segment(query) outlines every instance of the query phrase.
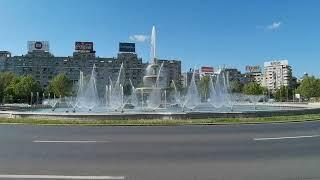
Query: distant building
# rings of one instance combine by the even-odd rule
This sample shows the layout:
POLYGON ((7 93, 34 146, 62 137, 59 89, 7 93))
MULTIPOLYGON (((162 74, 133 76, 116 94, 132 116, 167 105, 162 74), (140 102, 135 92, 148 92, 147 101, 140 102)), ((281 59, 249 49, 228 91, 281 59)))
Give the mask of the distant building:
POLYGON ((226 68, 222 69, 220 73, 226 73, 224 74, 228 77, 229 81, 240 81, 241 77, 241 73, 238 69, 234 68, 226 68))
MULTIPOLYGON (((186 88, 187 87, 189 86, 192 79, 192 78, 194 71, 191 67, 189 70, 189 71, 182 73, 181 80, 182 87, 186 88)), ((196 84, 198 84, 200 80, 200 75, 199 70, 195 70, 195 80, 196 84)))
POLYGON ((143 63, 141 58, 138 58, 137 54, 135 53, 129 53, 120 52, 118 55, 117 60, 113 63, 116 63, 112 66, 116 67, 118 65, 114 65, 116 64, 121 65, 123 62, 124 72, 124 81, 128 83, 130 79, 135 87, 140 86, 142 83, 142 81, 144 73, 146 66, 147 65, 143 63))
POLYGON ((292 73, 292 69, 288 62, 288 60, 274 60, 276 61, 265 62, 264 65, 264 70, 262 86, 266 87, 268 90, 274 92, 282 86, 292 86, 292 78, 293 80, 292 73))
POLYGON ((261 70, 260 66, 256 65, 258 66, 246 66, 246 71, 244 75, 242 76, 246 78, 246 81, 251 82, 256 82, 258 84, 262 85, 263 78, 263 74, 261 70))
MULTIPOLYGON (((90 75, 94 64, 96 65, 96 69, 97 89, 100 96, 104 96, 105 86, 110 83, 110 79, 115 82, 119 72, 121 64, 123 63, 123 80, 128 84, 130 79, 135 87, 141 86, 147 63, 143 63, 141 58, 139 58, 132 48, 132 43, 125 43, 124 46, 119 45, 121 49, 116 57, 110 58, 96 57, 92 42, 75 42, 75 49, 73 56, 61 57, 57 57, 50 53, 49 44, 47 41, 28 41, 28 51, 26 55, 18 56, 11 56, 11 53, 7 51, 0 51, 0 71, 7 71, 12 72, 18 75, 30 75, 45 89, 53 78, 60 73, 65 73, 75 86, 78 83, 80 71, 84 72, 84 75, 90 75)), ((168 81, 173 80, 178 81, 180 80, 181 66, 181 61, 173 60, 160 60, 164 63, 165 71, 168 71, 168 81)))
POLYGON ((11 53, 8 51, 0 51, 0 71, 4 71, 5 69, 5 61, 7 58, 11 58, 11 53))
POLYGON ((6 58, 11 57, 11 53, 8 51, 0 51, 0 58, 6 58))
POLYGON ((181 85, 181 61, 177 60, 171 60, 157 59, 158 64, 162 64, 163 62, 163 73, 165 76, 166 77, 167 85, 170 85, 173 80, 175 84, 179 86, 181 85))

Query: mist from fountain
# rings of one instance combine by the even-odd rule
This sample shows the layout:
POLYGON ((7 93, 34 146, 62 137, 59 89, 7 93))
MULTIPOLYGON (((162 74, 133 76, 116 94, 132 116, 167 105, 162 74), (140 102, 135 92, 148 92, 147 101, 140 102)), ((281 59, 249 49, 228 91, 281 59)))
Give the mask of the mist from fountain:
POLYGON ((74 110, 75 107, 76 97, 64 97, 63 100, 64 98, 63 102, 65 102, 68 108, 73 108, 74 110))
POLYGON ((130 95, 128 103, 129 103, 135 107, 137 107, 139 103, 137 95, 136 89, 133 84, 131 80, 132 79, 129 79, 131 87, 131 95, 130 95))
POLYGON ((158 71, 157 73, 156 71, 156 80, 153 86, 150 94, 148 98, 147 104, 148 108, 153 109, 159 108, 162 102, 161 93, 161 85, 164 83, 160 83, 160 77, 162 77, 162 71, 164 63, 162 63, 158 71))
POLYGON ((123 76, 123 62, 120 67, 116 82, 114 85, 110 77, 109 80, 109 87, 108 89, 106 85, 106 95, 108 96, 106 99, 106 104, 108 108, 116 110, 123 107, 124 105, 124 101, 123 84, 122 86, 121 81, 124 77, 123 76))
POLYGON ((197 86, 195 80, 195 71, 194 69, 192 77, 187 93, 184 97, 183 106, 183 108, 193 109, 201 104, 201 101, 200 96, 198 92, 197 86))
POLYGON ((182 104, 181 95, 176 86, 176 84, 173 79, 172 82, 174 88, 173 103, 173 104, 178 105, 181 107, 182 107, 182 104))
POLYGON ((161 77, 165 76, 162 74, 162 71, 164 63, 165 62, 161 63, 159 70, 157 74, 156 83, 155 81, 155 86, 158 87, 160 86, 159 81, 160 81, 160 77, 161 77))
POLYGON ((216 108, 227 107, 232 107, 233 105, 232 100, 233 102, 230 92, 230 85, 228 76, 225 75, 225 73, 219 73, 221 74, 217 75, 215 82, 213 84, 213 80, 211 76, 210 79, 209 84, 210 94, 210 98, 208 101, 210 104, 216 108))
POLYGON ((249 102, 253 104, 253 109, 256 110, 256 107, 259 101, 260 101, 266 96, 262 95, 246 95, 246 97, 251 101, 249 102))
POLYGON ((87 109, 90 111, 95 107, 99 106, 100 104, 97 90, 96 79, 96 70, 95 72, 96 67, 94 64, 91 73, 91 75, 89 81, 87 81, 84 79, 84 75, 82 71, 80 71, 79 84, 77 95, 74 105, 75 108, 83 109, 87 109))
POLYGON ((60 101, 59 99, 47 99, 43 101, 44 106, 45 105, 48 105, 54 109, 56 108, 60 101))

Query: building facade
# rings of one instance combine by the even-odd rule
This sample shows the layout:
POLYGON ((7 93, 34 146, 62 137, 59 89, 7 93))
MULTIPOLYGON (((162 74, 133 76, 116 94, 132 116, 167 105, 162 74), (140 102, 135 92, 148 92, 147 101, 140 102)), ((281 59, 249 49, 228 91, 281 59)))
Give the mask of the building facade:
POLYGON ((173 60, 157 59, 157 62, 160 64, 164 63, 163 64, 163 72, 162 72, 165 76, 166 77, 167 85, 170 86, 173 80, 175 84, 179 86, 181 85, 181 61, 177 60, 173 60))
POLYGON ((243 76, 244 77, 245 77, 248 82, 254 82, 260 85, 262 85, 263 79, 263 74, 259 65, 255 65, 257 66, 246 66, 246 71, 243 76))
MULTIPOLYGON (((63 73, 71 80, 75 87, 78 83, 80 71, 82 71, 85 76, 90 76, 93 68, 95 64, 97 90, 98 90, 100 96, 104 95, 106 85, 109 85, 110 81, 115 82, 117 79, 121 65, 123 64, 123 71, 121 75, 122 83, 130 83, 131 79, 133 86, 138 87, 142 85, 146 67, 149 63, 143 63, 141 58, 134 52, 119 52, 117 56, 112 58, 97 57, 93 48, 93 43, 89 42, 76 42, 75 47, 75 51, 72 56, 62 57, 57 57, 50 53, 48 43, 43 41, 39 41, 37 42, 28 42, 28 52, 26 55, 18 56, 11 56, 11 53, 7 51, 0 51, 0 71, 5 71, 12 72, 20 76, 31 75, 43 88, 47 87, 52 79, 58 74, 63 73), (43 47, 39 43, 46 44, 45 50, 40 49, 43 47)), ((168 86, 170 85, 169 81, 180 81, 181 67, 181 62, 176 60, 160 60, 164 62, 164 66, 168 74, 168 86)))
POLYGON ((194 70, 191 68, 190 67, 189 71, 182 73, 181 79, 181 83, 183 88, 187 88, 190 84, 192 79, 193 74, 195 71, 195 82, 197 85, 200 81, 200 75, 199 70, 194 70))
POLYGON ((262 86, 266 87, 269 91, 274 92, 282 86, 289 86, 289 88, 292 84, 292 78, 293 80, 292 74, 292 69, 288 62, 288 60, 274 60, 276 61, 265 62, 264 65, 264 70, 262 86))
POLYGON ((240 81, 241 77, 241 73, 238 69, 234 68, 223 68, 220 73, 224 73, 227 77, 229 80, 230 81, 240 81))
POLYGON ((259 72, 249 72, 245 73, 245 77, 246 77, 248 78, 250 82, 254 82, 260 85, 262 85, 263 79, 263 75, 261 71, 259 72))

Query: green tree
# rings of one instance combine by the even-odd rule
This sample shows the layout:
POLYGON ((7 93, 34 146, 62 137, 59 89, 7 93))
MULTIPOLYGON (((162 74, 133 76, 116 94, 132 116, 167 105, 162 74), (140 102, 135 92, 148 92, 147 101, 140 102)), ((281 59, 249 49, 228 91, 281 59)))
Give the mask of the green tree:
POLYGON ((61 95, 63 97, 72 95, 72 83, 70 79, 63 73, 61 73, 54 77, 54 78, 50 83, 48 87, 48 92, 52 94, 56 94, 54 95, 59 96, 61 95))
POLYGON ((277 90, 275 94, 275 99, 278 101, 282 102, 292 99, 293 94, 293 90, 292 89, 287 87, 288 86, 281 86, 283 87, 279 87, 281 88, 277 90))
POLYGON ((9 95, 7 93, 6 95, 6 90, 9 86, 11 82, 15 81, 18 77, 14 74, 10 72, 4 72, 0 73, 0 101, 3 102, 4 98, 5 97, 9 95))
POLYGON ((199 82, 199 90, 201 97, 204 97, 202 98, 207 99, 209 94, 210 89, 209 85, 210 87, 210 83, 211 79, 210 76, 205 76, 201 78, 199 82))
POLYGON ((302 81, 300 85, 297 89, 297 93, 299 93, 304 97, 310 98, 313 97, 320 97, 320 79, 318 79, 313 76, 306 76, 302 81))
POLYGON ((264 94, 266 90, 264 89, 266 88, 264 88, 258 84, 254 82, 250 82, 250 83, 244 85, 243 89, 243 93, 249 95, 260 95, 264 94))
POLYGON ((9 87, 6 90, 6 92, 12 96, 13 96, 15 101, 18 102, 22 102, 27 103, 25 102, 30 102, 31 94, 31 92, 35 94, 36 94, 36 92, 42 93, 40 92, 42 91, 38 83, 30 76, 23 76, 10 83, 9 87))

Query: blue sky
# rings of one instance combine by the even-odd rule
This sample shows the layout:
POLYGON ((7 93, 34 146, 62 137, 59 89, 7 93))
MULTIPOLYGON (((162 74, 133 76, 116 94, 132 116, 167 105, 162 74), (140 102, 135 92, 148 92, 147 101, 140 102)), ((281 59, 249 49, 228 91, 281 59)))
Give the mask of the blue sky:
POLYGON ((319 76, 320 60, 320 25, 319 21, 320 13, 320 1, 314 0, 303 1, 285 0, 232 0, 211 1, 207 0, 195 1, 186 1, 160 0, 156 1, 140 0, 52 0, 0 0, 0 50, 9 50, 15 55, 26 54, 27 40, 50 40, 51 52, 57 56, 63 56, 72 55, 75 41, 93 41, 98 56, 113 57, 117 55, 118 41, 136 41, 137 54, 145 61, 149 61, 149 37, 152 25, 156 25, 157 31, 157 57, 162 58, 172 58, 182 60, 184 70, 194 66, 209 65, 216 67, 220 65, 226 65, 238 68, 243 71, 246 65, 263 65, 264 61, 275 59, 288 59, 294 70, 294 75, 300 76, 305 72, 319 76))

